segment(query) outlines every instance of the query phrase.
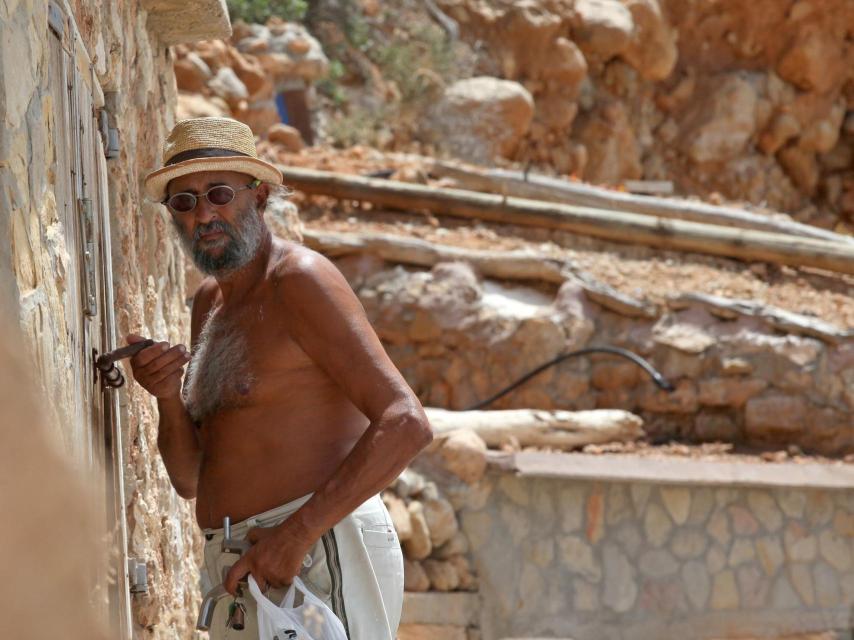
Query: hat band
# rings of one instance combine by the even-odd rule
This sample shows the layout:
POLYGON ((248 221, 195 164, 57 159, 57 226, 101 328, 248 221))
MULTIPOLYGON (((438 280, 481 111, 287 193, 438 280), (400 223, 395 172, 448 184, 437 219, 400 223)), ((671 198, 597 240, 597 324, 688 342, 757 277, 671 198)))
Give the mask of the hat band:
POLYGON ((163 166, 168 166, 188 160, 199 158, 216 157, 231 157, 235 156, 250 157, 248 154, 230 149, 218 148, 202 148, 198 149, 193 149, 181 152, 174 155, 165 162, 163 166))

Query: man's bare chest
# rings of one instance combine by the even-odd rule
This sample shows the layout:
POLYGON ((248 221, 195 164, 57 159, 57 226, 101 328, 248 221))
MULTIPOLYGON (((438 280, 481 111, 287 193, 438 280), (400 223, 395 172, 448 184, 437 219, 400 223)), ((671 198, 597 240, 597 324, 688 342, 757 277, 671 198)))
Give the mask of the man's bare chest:
POLYGON ((246 313, 227 315, 214 311, 207 319, 194 346, 184 385, 184 399, 193 419, 200 422, 218 412, 260 404, 288 379, 296 375, 299 369, 311 364, 304 353, 281 326, 260 313, 246 313))

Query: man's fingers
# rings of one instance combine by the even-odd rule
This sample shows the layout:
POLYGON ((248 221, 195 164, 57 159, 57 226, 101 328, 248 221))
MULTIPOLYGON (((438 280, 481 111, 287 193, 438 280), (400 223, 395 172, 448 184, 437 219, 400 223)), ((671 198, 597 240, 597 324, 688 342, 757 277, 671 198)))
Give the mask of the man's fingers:
POLYGON ((159 380, 172 373, 179 367, 183 367, 189 360, 189 356, 186 352, 182 345, 178 345, 154 360, 144 367, 146 375, 151 377, 154 381, 159 380))
MULTIPOLYGON (((250 564, 247 556, 243 556, 232 566, 228 573, 224 582, 225 589, 232 595, 236 595, 237 585, 240 580, 249 574, 250 570, 250 564)), ((255 578, 262 590, 266 587, 266 580, 263 585, 262 587, 262 579, 255 578)))
POLYGON ((176 366, 165 367, 156 373, 148 378, 149 382, 149 386, 156 387, 172 380, 172 378, 179 380, 183 377, 184 371, 184 362, 179 362, 176 366))
POLYGON ((246 538, 254 544, 261 540, 266 538, 274 533, 274 528, 270 527, 254 527, 247 532, 246 538))
POLYGON ((158 342, 144 349, 131 359, 131 363, 134 369, 145 367, 168 350, 169 346, 167 342, 158 342))

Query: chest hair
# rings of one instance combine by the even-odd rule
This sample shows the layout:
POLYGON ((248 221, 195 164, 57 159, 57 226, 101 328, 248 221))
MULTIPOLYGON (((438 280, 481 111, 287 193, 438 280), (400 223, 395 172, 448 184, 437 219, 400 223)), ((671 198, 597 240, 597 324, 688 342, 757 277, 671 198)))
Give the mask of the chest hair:
POLYGON ((201 331, 189 364, 183 392, 185 404, 192 419, 199 422, 234 403, 251 385, 254 379, 248 364, 248 348, 244 333, 231 321, 222 318, 214 311, 209 314, 201 331))

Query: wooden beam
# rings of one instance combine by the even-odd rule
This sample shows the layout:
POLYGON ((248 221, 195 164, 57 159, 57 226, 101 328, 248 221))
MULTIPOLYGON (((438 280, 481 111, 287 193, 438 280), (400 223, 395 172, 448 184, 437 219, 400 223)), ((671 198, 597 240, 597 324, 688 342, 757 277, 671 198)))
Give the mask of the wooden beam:
MULTIPOLYGON (((681 199, 637 195, 538 174, 499 169, 481 169, 434 161, 430 172, 437 176, 452 178, 461 188, 496 194, 648 215, 665 218, 737 227, 854 244, 854 238, 791 220, 782 214, 763 215, 740 209, 681 199)), ((626 187, 631 191, 630 185, 633 181, 626 181, 626 187)))
POLYGON ((806 266, 854 275, 854 245, 773 233, 661 218, 645 215, 544 202, 367 178, 336 173, 280 166, 287 185, 306 193, 331 196, 341 199, 359 200, 410 211, 427 210, 440 214, 499 223, 561 230, 621 243, 638 244, 673 250, 696 252, 750 261, 764 261, 799 267, 806 266))

